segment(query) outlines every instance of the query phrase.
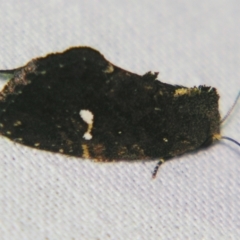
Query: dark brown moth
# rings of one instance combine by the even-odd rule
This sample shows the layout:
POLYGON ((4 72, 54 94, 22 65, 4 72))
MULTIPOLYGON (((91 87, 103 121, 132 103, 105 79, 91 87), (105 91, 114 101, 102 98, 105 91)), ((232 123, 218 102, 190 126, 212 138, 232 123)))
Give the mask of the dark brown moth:
POLYGON ((153 174, 155 177, 159 164, 172 158, 194 150, 208 146, 215 140, 221 139, 220 130, 221 120, 218 107, 219 95, 214 87, 202 86, 189 88, 177 85, 171 85, 157 80, 158 73, 147 73, 142 76, 124 70, 114 65, 108 61, 97 51, 88 47, 75 47, 60 53, 50 54, 45 57, 34 59, 24 66, 17 69, 0 71, 1 74, 8 74, 12 77, 0 93, 0 134, 18 143, 35 148, 82 158, 88 158, 99 162, 145 160, 157 159, 159 163, 153 174))

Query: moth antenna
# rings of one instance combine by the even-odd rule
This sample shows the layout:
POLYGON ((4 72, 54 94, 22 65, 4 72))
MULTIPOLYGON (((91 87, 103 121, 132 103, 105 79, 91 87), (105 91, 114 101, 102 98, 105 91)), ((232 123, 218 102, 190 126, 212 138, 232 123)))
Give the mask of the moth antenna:
POLYGON ((221 139, 225 139, 230 141, 234 143, 239 146, 240 146, 240 143, 237 141, 233 139, 226 136, 221 136, 221 139))
POLYGON ((222 119, 220 122, 221 125, 227 118, 231 113, 237 103, 240 96, 240 90, 238 94, 238 95, 235 100, 232 106, 227 113, 222 119))
POLYGON ((17 71, 21 69, 21 67, 19 68, 7 70, 0 70, 0 74, 4 75, 7 74, 13 74, 17 71))
POLYGON ((16 69, 12 70, 0 70, 0 78, 6 79, 10 79, 14 76, 15 70, 16 69))
POLYGON ((0 74, 4 75, 7 74, 13 74, 15 72, 11 70, 0 70, 0 74))
MULTIPOLYGON (((238 94, 238 95, 235 100, 231 108, 230 109, 220 122, 221 125, 227 118, 229 116, 236 105, 240 96, 240 90, 238 94)), ((234 139, 231 138, 226 136, 220 136, 219 139, 225 139, 230 141, 234 143, 239 146, 240 146, 240 143, 234 139)))

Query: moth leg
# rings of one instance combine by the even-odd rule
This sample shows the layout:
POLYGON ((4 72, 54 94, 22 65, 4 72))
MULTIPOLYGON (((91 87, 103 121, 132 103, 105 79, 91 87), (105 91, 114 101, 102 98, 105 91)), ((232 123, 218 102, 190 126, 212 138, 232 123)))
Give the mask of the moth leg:
POLYGON ((166 161, 164 159, 160 159, 156 166, 155 167, 153 171, 152 178, 154 179, 156 176, 159 168, 161 164, 162 164, 166 161))

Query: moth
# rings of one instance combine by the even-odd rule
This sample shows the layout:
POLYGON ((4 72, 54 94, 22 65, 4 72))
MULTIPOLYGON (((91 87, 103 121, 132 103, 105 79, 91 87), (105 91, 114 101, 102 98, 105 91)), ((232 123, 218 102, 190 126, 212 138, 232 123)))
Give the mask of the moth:
POLYGON ((0 93, 0 134, 15 142, 31 147, 81 158, 92 159, 98 162, 148 160, 157 159, 158 163, 153 173, 154 178, 160 164, 176 156, 211 145, 213 141, 223 138, 220 133, 221 120, 218 105, 219 96, 215 88, 207 86, 193 87, 189 88, 178 85, 171 85, 157 80, 158 72, 148 72, 142 76, 122 69, 114 65, 107 60, 97 51, 88 47, 73 47, 61 53, 50 54, 45 57, 37 58, 32 60, 24 66, 13 70, 1 70, 0 74, 7 75, 11 78, 0 93))

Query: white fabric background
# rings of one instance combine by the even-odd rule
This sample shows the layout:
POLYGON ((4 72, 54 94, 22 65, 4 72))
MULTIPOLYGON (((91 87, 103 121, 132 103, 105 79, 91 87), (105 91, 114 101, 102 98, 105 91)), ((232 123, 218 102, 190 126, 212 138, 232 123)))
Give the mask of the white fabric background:
MULTIPOLYGON (((162 166, 155 181, 151 179, 151 174, 156 162, 145 162, 100 164, 78 158, 70 158, 56 154, 31 149, 11 142, 0 136, 0 238, 5 240, 34 239, 47 239, 51 240, 68 239, 184 239, 240 239, 240 149, 230 142, 224 141, 207 150, 185 155, 167 163, 162 166)), ((160 80, 170 83, 190 86, 204 84, 214 86, 219 89, 221 114, 224 115, 234 102, 240 88, 240 2, 236 0, 143 0, 139 1, 127 0, 92 1, 54 0, 45 1, 29 0, 0 0, 0 69, 9 69, 21 66, 33 58, 52 52, 62 51, 72 46, 85 45, 98 49, 109 60, 116 65, 141 75, 150 70, 160 71, 160 80)), ((230 118, 222 127, 223 134, 240 141, 240 108, 238 104, 230 118)))

